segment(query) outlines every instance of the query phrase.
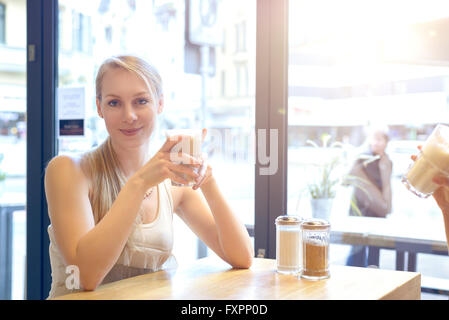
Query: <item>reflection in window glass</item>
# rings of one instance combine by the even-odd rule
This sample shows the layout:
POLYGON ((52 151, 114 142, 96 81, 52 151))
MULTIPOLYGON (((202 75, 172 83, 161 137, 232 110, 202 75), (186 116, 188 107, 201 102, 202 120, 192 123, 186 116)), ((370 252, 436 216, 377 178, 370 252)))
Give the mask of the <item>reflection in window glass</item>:
POLYGON ((0 4, 0 227, 0 299, 25 299, 26 229, 26 215, 25 211, 26 195, 26 49, 26 0, 3 0, 0 4))
MULTIPOLYGON (((254 225, 254 159, 253 144, 255 92, 255 31, 256 1, 252 0, 236 5, 236 1, 210 1, 200 10, 200 1, 164 0, 151 1, 143 0, 129 1, 125 0, 77 1, 59 0, 60 19, 59 88, 76 87, 83 88, 85 99, 85 137, 59 137, 59 153, 76 153, 83 152, 100 144, 108 136, 103 121, 97 115, 95 104, 94 85, 96 70, 104 59, 112 55, 123 54, 136 54, 152 62, 158 69, 163 79, 165 108, 159 118, 157 131, 154 137, 153 151, 157 151, 165 138, 165 130, 174 128, 207 127, 209 134, 204 148, 224 193, 245 224, 254 225), (240 86, 235 83, 236 63, 240 66, 240 86), (239 52, 223 49, 227 47, 233 47, 237 42, 240 48, 239 52), (86 20, 93 32, 85 32, 86 20), (234 30, 236 25, 240 26, 238 35, 234 30), (186 25, 190 26, 190 33, 186 32, 186 25), (234 182, 235 177, 239 177, 239 183, 234 182)), ((186 258, 196 258, 196 239, 175 217, 175 226, 181 231, 175 234, 175 249, 179 260, 186 258), (183 241, 189 236, 191 241, 183 241)))
MULTIPOLYGON (((312 216, 316 201, 310 198, 320 197, 309 188, 317 182, 320 192, 326 186, 330 187, 332 200, 330 218, 335 221, 350 214, 353 188, 323 183, 326 173, 322 171, 325 160, 338 156, 341 164, 332 173, 331 182, 348 172, 357 156, 364 152, 373 152, 374 144, 367 141, 368 129, 376 127, 387 128, 389 137, 386 152, 392 162, 391 188, 392 192, 391 211, 386 217, 390 227, 405 224, 420 230, 423 238, 433 239, 436 234, 445 240, 441 213, 433 200, 422 200, 410 193, 401 182, 401 178, 410 163, 410 156, 417 153, 417 145, 422 144, 436 124, 449 122, 449 68, 447 64, 449 53, 442 44, 446 41, 446 27, 449 23, 449 5, 442 1, 354 1, 350 0, 330 1, 326 0, 304 1, 290 1, 289 38, 289 58, 288 197, 288 209, 290 214, 312 216), (313 144, 321 146, 324 140, 329 148, 315 148, 313 144), (343 143, 347 148, 342 151, 338 143, 343 143)), ((381 178, 378 174, 368 175, 368 179, 381 178)), ((425 263, 433 265, 430 257, 425 263)), ((432 272, 433 268, 423 268, 428 272, 432 272)), ((342 258, 336 252, 333 257, 342 258)))
POLYGON ((4 5, 6 4, 0 3, 0 44, 4 44, 5 42, 5 31, 6 21, 5 16, 6 18, 5 10, 6 6, 4 5))

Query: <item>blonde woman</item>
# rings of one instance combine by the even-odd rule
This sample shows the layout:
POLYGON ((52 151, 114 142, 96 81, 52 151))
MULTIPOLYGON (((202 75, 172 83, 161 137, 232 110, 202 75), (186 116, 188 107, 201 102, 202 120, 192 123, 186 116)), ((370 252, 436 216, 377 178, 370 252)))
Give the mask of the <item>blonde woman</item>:
MULTIPOLYGON (((177 213, 199 238, 221 258, 235 268, 250 268, 254 252, 247 230, 231 209, 220 190, 209 165, 203 167, 200 176, 190 167, 170 161, 170 150, 179 140, 168 139, 154 156, 150 159, 148 152, 156 122, 164 107, 161 78, 152 66, 138 57, 130 56, 118 56, 106 60, 99 69, 96 80, 96 102, 98 114, 104 121, 109 135, 106 141, 96 149, 78 158, 58 156, 51 160, 46 170, 45 187, 51 224, 48 228, 50 239, 50 256, 52 272, 52 284, 49 298, 72 292, 67 283, 67 268, 72 267, 79 272, 80 289, 94 290, 101 284, 177 265, 171 252, 173 244, 172 213, 177 213), (184 184, 188 182, 180 177, 180 173, 186 174, 196 181, 195 187, 176 187, 171 185, 171 180, 184 184)), ((182 154, 183 162, 199 168, 204 165, 201 159, 182 154)))

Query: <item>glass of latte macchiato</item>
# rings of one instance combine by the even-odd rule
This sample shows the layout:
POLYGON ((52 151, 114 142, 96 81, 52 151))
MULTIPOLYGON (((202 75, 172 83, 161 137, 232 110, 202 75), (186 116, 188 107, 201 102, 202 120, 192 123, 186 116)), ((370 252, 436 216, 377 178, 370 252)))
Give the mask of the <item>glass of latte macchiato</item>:
POLYGON ((431 180, 435 177, 439 175, 449 176, 449 126, 438 124, 422 147, 421 151, 414 162, 412 163, 407 172, 403 177, 402 181, 409 190, 420 197, 425 198, 431 195, 439 186, 431 180))
MULTIPOLYGON (((183 136, 182 137, 181 141, 174 146, 171 150, 170 155, 170 160, 175 163, 181 163, 186 166, 191 166, 187 163, 186 163, 180 155, 182 153, 187 154, 193 157, 197 158, 201 158, 202 136, 202 131, 199 129, 173 129, 166 131, 166 136, 170 139, 178 139, 179 136, 183 136)), ((184 179, 190 183, 186 184, 182 184, 172 181, 172 185, 179 186, 191 186, 195 185, 194 178, 181 172, 180 176, 184 179)), ((193 167, 193 170, 198 173, 198 167, 193 167)))

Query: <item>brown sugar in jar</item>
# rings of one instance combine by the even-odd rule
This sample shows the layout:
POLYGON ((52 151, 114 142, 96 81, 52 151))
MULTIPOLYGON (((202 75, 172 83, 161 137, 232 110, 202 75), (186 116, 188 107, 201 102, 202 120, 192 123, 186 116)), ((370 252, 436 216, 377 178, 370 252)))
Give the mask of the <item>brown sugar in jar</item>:
POLYGON ((302 278, 313 280, 317 280, 329 278, 330 275, 329 270, 329 250, 330 228, 329 222, 321 219, 309 219, 304 221, 301 225, 302 232, 303 260, 301 275, 302 278))

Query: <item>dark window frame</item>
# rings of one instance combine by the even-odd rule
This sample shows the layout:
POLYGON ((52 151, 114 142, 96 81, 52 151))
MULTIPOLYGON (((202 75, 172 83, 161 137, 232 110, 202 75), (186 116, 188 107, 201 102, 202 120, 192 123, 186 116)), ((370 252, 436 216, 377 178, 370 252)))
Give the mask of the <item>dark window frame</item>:
POLYGON ((255 196, 255 224, 254 228, 255 240, 255 250, 256 256, 268 258, 275 258, 276 251, 275 246, 276 239, 274 222, 277 216, 287 214, 287 142, 288 110, 288 0, 257 0, 256 54, 256 135, 255 196), (267 145, 265 150, 270 150, 270 129, 278 130, 278 171, 273 175, 263 175, 259 174, 262 167, 259 160, 259 140, 258 133, 265 129, 267 145))
POLYGON ((58 59, 57 55, 58 39, 57 35, 58 7, 58 0, 27 0, 27 199, 26 203, 27 217, 27 248, 26 289, 27 299, 35 300, 48 298, 51 282, 51 270, 49 258, 49 240, 47 229, 50 222, 48 216, 44 188, 44 177, 46 165, 56 153, 56 109, 55 100, 56 96, 58 59))

